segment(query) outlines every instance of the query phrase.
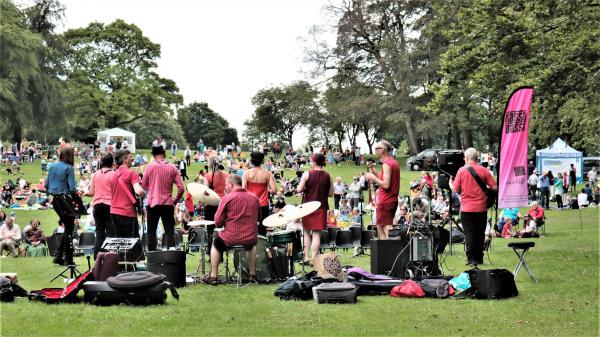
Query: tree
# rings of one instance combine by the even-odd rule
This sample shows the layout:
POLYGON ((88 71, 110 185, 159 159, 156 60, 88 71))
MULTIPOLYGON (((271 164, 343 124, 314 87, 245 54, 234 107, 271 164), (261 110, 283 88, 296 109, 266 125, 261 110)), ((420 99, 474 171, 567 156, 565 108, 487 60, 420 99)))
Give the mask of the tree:
POLYGON ((96 22, 89 24, 86 28, 73 29, 64 33, 64 38, 69 47, 67 55, 67 80, 66 109, 69 114, 76 137, 82 138, 102 127, 124 126, 142 118, 161 119, 175 115, 174 111, 184 102, 175 83, 171 80, 163 78, 153 71, 156 66, 156 61, 160 56, 160 46, 149 40, 137 26, 117 20, 107 25, 96 22))
POLYGON ((42 38, 30 31, 26 25, 26 16, 12 2, 5 0, 0 0, 0 119, 5 123, 4 127, 14 141, 21 141, 23 128, 34 119, 34 111, 30 96, 30 88, 32 81, 39 77, 42 70, 40 68, 39 51, 44 48, 42 38))
POLYGON ((284 140, 293 148, 292 140, 293 135, 301 126, 308 125, 308 121, 314 114, 318 112, 317 98, 318 92, 310 86, 310 84, 304 81, 298 81, 287 86, 281 87, 276 87, 260 90, 252 99, 252 104, 256 107, 253 118, 258 131, 262 133, 270 133, 284 140))
POLYGON ((221 116, 210 108, 207 103, 200 103, 194 102, 178 111, 178 118, 177 120, 181 127, 185 136, 186 141, 190 144, 195 144, 200 137, 206 146, 210 146, 216 149, 220 145, 235 143, 239 143, 236 129, 230 127, 228 122, 221 116))

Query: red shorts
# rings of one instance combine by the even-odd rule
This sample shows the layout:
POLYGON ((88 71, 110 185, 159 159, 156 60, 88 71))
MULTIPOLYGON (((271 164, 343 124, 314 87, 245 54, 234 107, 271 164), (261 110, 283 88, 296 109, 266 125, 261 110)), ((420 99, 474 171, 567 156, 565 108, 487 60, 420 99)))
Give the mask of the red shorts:
POLYGON ((380 227, 383 226, 392 225, 398 203, 397 201, 389 203, 381 204, 377 204, 376 209, 376 226, 380 227))
POLYGON ((323 230, 326 228, 327 210, 319 208, 314 212, 307 216, 302 219, 302 224, 305 231, 310 231, 323 230))

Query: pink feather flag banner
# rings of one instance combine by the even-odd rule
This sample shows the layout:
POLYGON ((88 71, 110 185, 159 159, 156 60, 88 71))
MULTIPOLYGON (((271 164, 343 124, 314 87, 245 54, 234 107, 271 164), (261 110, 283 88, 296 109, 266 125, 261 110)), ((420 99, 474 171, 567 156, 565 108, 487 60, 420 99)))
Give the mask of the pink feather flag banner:
POLYGON ((498 178, 498 208, 515 207, 528 206, 528 182, 527 169, 528 147, 528 136, 531 106, 534 91, 534 87, 521 87, 512 92, 510 97, 503 118, 500 142, 499 167, 498 178))

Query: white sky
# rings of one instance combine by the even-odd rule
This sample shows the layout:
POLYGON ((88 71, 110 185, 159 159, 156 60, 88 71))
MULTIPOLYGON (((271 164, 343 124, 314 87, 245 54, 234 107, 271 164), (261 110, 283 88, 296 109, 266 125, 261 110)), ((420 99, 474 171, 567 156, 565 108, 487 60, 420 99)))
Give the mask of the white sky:
MULTIPOLYGON (((161 56, 157 71, 161 76, 175 80, 187 105, 195 101, 207 102, 210 107, 229 121, 232 126, 238 128, 240 139, 244 122, 255 110, 249 99, 260 89, 276 85, 288 84, 296 80, 307 79, 300 69, 309 70, 309 65, 303 63, 304 43, 298 39, 308 37, 309 27, 331 21, 322 10, 328 0, 203 0, 199 1, 185 0, 95 0, 60 0, 66 7, 64 29, 84 27, 94 21, 109 23, 119 18, 138 26, 150 40, 161 45, 161 56)), ((305 143, 306 134, 299 133, 294 140, 296 146, 305 143)))

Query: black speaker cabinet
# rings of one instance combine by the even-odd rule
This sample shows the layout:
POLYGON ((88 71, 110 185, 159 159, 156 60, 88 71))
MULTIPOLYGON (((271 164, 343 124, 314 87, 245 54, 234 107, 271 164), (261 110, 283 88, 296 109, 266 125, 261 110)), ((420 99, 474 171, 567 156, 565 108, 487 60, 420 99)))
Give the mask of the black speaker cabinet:
POLYGON ((120 262, 125 261, 129 262, 133 262, 138 261, 143 258, 143 251, 141 243, 139 238, 106 238, 102 245, 102 250, 114 252, 118 254, 120 262))
POLYGON ((443 151, 439 151, 437 155, 438 167, 441 172, 447 175, 455 176, 459 168, 465 165, 464 156, 463 152, 460 150, 447 150, 443 151))
POLYGON ((182 287, 186 285, 186 251, 150 251, 147 255, 147 270, 154 273, 165 275, 167 281, 171 283, 176 287, 182 287))
POLYGON ((371 272, 374 274, 384 274, 403 279, 407 264, 410 260, 410 247, 408 247, 408 240, 404 239, 400 240, 371 240, 371 272))

